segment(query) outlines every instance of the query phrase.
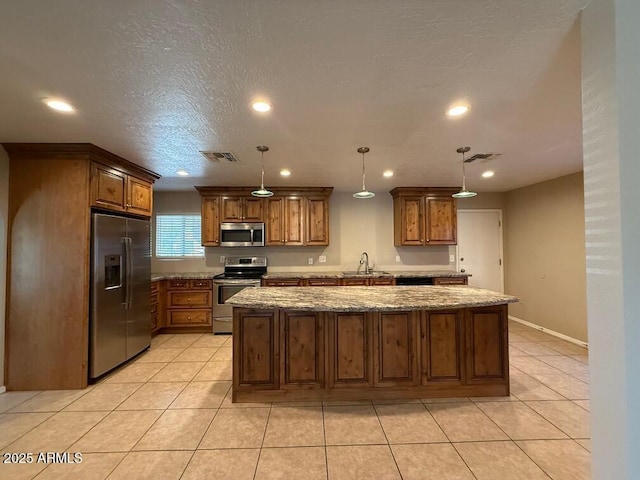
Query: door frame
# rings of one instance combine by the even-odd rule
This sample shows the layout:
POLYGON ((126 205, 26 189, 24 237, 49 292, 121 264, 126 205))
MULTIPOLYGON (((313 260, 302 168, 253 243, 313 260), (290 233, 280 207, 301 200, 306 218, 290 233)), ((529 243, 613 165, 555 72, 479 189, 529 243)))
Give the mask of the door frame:
MULTIPOLYGON (((504 273, 504 250, 503 246, 504 242, 503 235, 504 235, 503 224, 503 210, 494 208, 492 209, 458 209, 457 213, 463 212, 470 213, 481 213, 491 212, 498 213, 499 223, 499 250, 501 262, 500 267, 500 279, 501 291, 505 292, 504 273)), ((459 246, 457 243, 455 248, 456 252, 456 271, 460 271, 459 250, 459 246)), ((459 242, 459 235, 458 240, 459 242)))

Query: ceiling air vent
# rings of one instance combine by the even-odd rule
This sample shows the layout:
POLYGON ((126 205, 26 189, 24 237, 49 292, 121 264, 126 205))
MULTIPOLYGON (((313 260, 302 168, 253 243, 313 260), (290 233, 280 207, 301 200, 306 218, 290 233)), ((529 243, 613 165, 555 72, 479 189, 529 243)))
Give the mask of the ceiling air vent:
POLYGON ((229 152, 199 151, 204 156, 209 160, 213 162, 218 162, 239 163, 238 159, 233 153, 229 152))
POLYGON ((466 163, 470 163, 478 160, 482 161, 479 163, 484 163, 494 159, 502 155, 503 154, 493 153, 485 153, 481 154, 475 154, 468 158, 463 161, 466 163))

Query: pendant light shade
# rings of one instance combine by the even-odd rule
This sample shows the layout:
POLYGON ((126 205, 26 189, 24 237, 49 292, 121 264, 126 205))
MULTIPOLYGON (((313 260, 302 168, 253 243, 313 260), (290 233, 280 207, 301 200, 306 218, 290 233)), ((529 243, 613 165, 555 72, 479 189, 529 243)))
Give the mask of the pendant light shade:
POLYGON ((376 195, 374 193, 367 190, 365 184, 365 167, 364 158, 365 154, 371 150, 367 147, 361 147, 357 149, 357 152, 362 154, 362 190, 358 192, 353 194, 353 198, 363 199, 372 198, 376 195))
POLYGON ((264 198, 273 196, 275 194, 271 191, 264 188, 264 152, 268 151, 269 147, 264 145, 260 145, 255 148, 261 153, 261 185, 260 189, 251 192, 251 195, 257 197, 264 198))
POLYGON ((477 195, 477 193, 470 191, 466 189, 465 164, 465 160, 464 156, 470 149, 470 147, 461 147, 456 150, 457 152, 462 154, 462 164, 463 174, 462 189, 458 192, 453 194, 452 197, 457 198, 469 198, 473 197, 477 195))

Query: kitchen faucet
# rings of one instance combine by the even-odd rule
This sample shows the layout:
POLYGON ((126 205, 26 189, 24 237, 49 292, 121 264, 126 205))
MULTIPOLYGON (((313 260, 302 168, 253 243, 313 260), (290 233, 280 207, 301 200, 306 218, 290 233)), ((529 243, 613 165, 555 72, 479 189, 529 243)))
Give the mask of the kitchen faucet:
POLYGON ((364 273, 366 274, 370 273, 369 260, 368 253, 364 251, 361 255, 358 268, 357 271, 359 274, 360 270, 360 268, 364 263, 365 267, 364 273))

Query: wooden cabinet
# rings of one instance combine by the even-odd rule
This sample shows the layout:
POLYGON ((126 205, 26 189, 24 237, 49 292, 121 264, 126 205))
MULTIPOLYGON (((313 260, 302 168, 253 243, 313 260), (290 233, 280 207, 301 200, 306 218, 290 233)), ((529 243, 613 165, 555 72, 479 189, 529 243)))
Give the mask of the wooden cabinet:
POLYGON ((324 388, 325 380, 324 339, 324 322, 321 314, 314 312, 295 312, 283 311, 280 315, 281 337, 280 349, 283 360, 283 375, 281 379, 281 385, 284 390, 324 388))
POLYGON ((417 342, 415 328, 419 322, 420 314, 417 310, 411 312, 382 312, 376 316, 374 324, 374 369, 375 373, 374 384, 381 387, 395 387, 416 385, 420 383, 420 371, 418 365, 417 342))
POLYGON ((507 305, 499 305, 494 307, 471 308, 466 310, 465 322, 467 358, 466 369, 466 384, 490 383, 508 384, 509 376, 507 326, 507 305))
POLYGON ((336 278, 308 278, 310 279, 305 279, 304 284, 306 286, 340 286, 340 279, 336 278))
POLYGON ((167 281, 167 322, 166 327, 182 327, 197 328, 210 327, 212 324, 212 281, 205 279, 201 280, 197 279, 186 280, 180 279, 172 279, 167 281))
POLYGON ((267 216, 265 224, 266 233, 265 236, 265 242, 266 246, 277 245, 300 246, 305 244, 304 233, 305 218, 304 211, 305 199, 300 196, 289 196, 285 197, 273 197, 266 200, 267 206, 267 216))
POLYGON ((329 337, 328 353, 329 357, 328 362, 328 388, 360 388, 364 386, 373 386, 374 380, 373 370, 372 319, 373 314, 366 312, 355 312, 351 313, 342 312, 327 314, 329 337))
POLYGON ((306 222, 303 223, 306 225, 306 232, 305 245, 312 246, 325 246, 329 245, 329 200, 327 196, 308 196, 306 203, 306 222))
POLYGON ((220 240, 220 224, 219 197, 215 196, 210 197, 203 197, 201 205, 201 244, 204 246, 219 246, 220 240))
POLYGON ((251 196, 221 196, 221 222, 263 222, 263 199, 251 196))
POLYGON ((433 282, 434 285, 468 285, 468 277, 434 277, 433 282))
POLYGON ((126 210, 128 177, 144 180, 150 186, 159 175, 91 144, 25 144, 3 143, 9 158, 9 183, 8 214, 6 220, 8 242, 7 263, 7 288, 5 378, 7 390, 60 390, 85 388, 88 380, 90 291, 89 286, 90 271, 91 207, 121 212, 126 210), (65 288, 51 288, 61 285, 65 288))
POLYGON ((340 279, 340 285, 345 286, 365 286, 369 285, 369 278, 363 277, 350 277, 348 278, 344 278, 340 279))
POLYGON ((395 285, 395 278, 391 277, 373 277, 368 280, 370 280, 369 284, 373 286, 383 286, 387 285, 388 286, 395 285))
POLYGON ((219 246, 219 222, 265 222, 265 246, 329 246, 329 197, 333 188, 320 187, 271 188, 275 195, 267 199, 262 199, 250 196, 253 187, 214 187, 196 186, 202 198, 202 244, 206 246, 219 246))
POLYGON ((420 340, 422 384, 427 385, 433 384, 458 385, 462 383, 463 377, 462 353, 464 342, 462 334, 464 310, 453 310, 451 311, 426 311, 421 321, 420 340))
POLYGON ((166 309, 165 294, 165 282, 159 280, 151 282, 151 329, 152 333, 157 331, 165 326, 166 309))
POLYGON ((280 344, 279 325, 279 320, 275 310, 264 311, 234 308, 233 344, 234 348, 233 363, 233 381, 239 390, 279 389, 280 375, 279 348, 280 344))
POLYGON ((92 206, 99 208, 145 216, 150 217, 152 213, 152 183, 121 171, 117 169, 97 162, 93 162, 91 174, 91 192, 92 206))
POLYGON ((263 287, 284 287, 303 286, 303 280, 295 278, 275 278, 271 279, 263 279, 261 283, 263 287))
POLYGON ((428 187, 424 188, 412 187, 397 187, 390 192, 394 201, 394 246, 453 245, 457 243, 457 212, 455 199, 450 196, 459 189, 428 187))

